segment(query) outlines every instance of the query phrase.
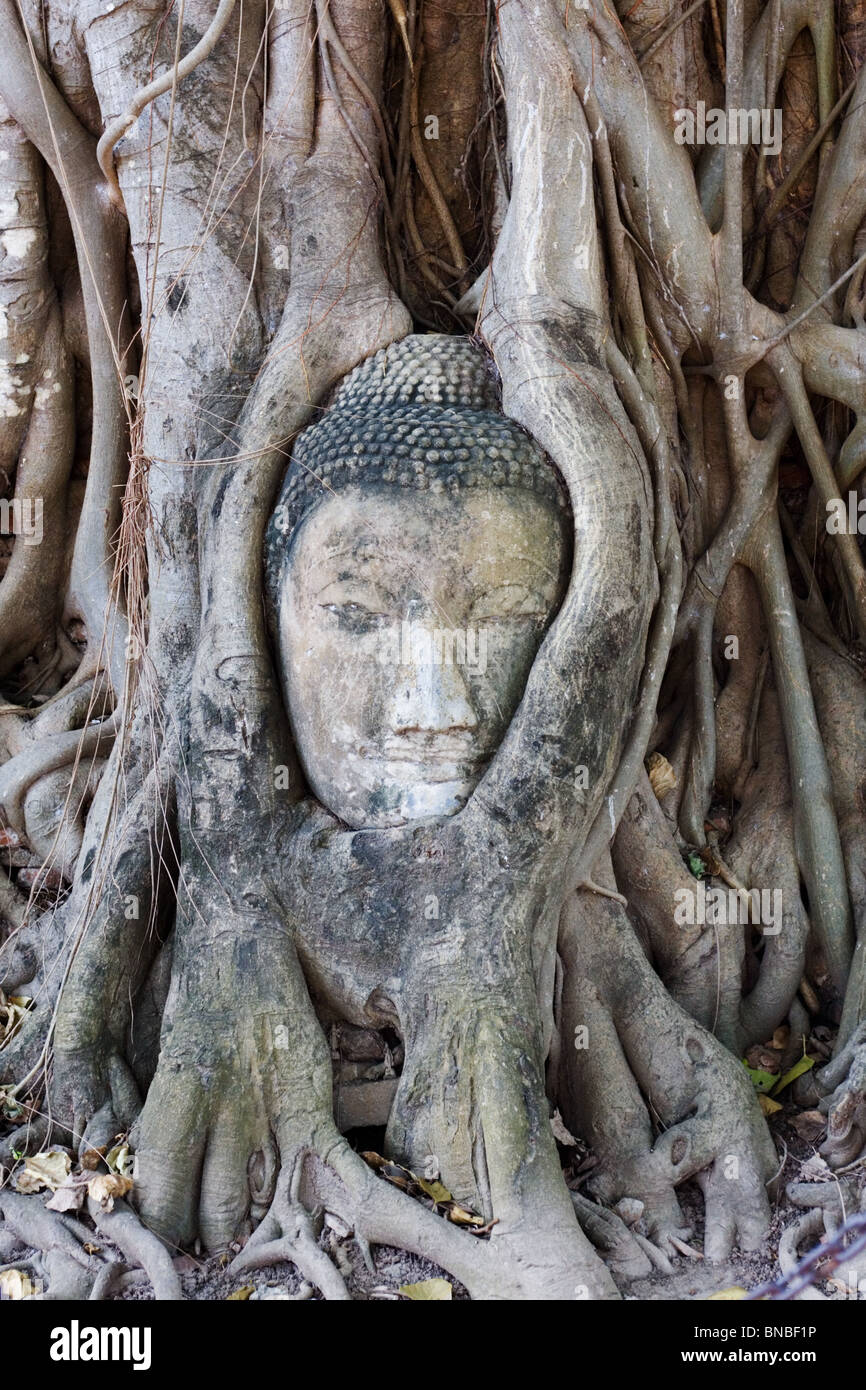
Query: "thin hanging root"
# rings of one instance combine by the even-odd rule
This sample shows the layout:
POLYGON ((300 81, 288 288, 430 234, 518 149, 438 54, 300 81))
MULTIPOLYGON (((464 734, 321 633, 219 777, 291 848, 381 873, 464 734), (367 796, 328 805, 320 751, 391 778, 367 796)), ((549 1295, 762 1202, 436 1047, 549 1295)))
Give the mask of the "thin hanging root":
POLYGON ((777 515, 766 513, 751 537, 745 559, 757 582, 769 631, 771 658, 779 701, 793 788, 810 790, 794 797, 795 834, 798 860, 809 894, 811 920, 822 946, 835 985, 844 995, 854 948, 852 915, 828 765, 815 708, 777 515))
POLYGON ((99 1231, 117 1246, 130 1264, 143 1268, 149 1278, 156 1300, 178 1301, 183 1299, 179 1276, 173 1267, 171 1255, 156 1235, 145 1227, 135 1213, 121 1200, 116 1200, 112 1212, 105 1211, 92 1198, 88 1198, 88 1210, 99 1231))
POLYGON ((407 12, 401 0, 389 0, 389 6, 401 36, 407 59, 411 77, 415 81, 415 74, 410 41, 408 36, 407 19, 407 12))
POLYGON ((198 43, 177 65, 139 90, 131 100, 125 112, 109 124, 98 142, 97 159, 108 183, 112 200, 118 207, 123 207, 123 200, 114 165, 113 148, 135 122, 145 107, 185 78, 209 56, 228 24, 237 0, 220 0, 216 15, 198 43))
POLYGON ((65 102, 39 62, 28 31, 23 30, 14 0, 0 0, 0 47, 5 57, 0 69, 0 95, 19 126, 44 159, 58 183, 68 211, 74 238, 86 319, 93 397, 93 428, 88 476, 73 549, 66 614, 84 619, 90 648, 99 647, 99 634, 105 630, 103 657, 116 689, 123 689, 125 620, 117 612, 109 629, 106 616, 112 609, 113 540, 119 523, 121 490, 127 467, 128 417, 123 384, 131 335, 125 267, 126 225, 102 194, 104 186, 96 155, 95 143, 65 102))
POLYGON ((286 1261, 294 1263, 304 1278, 316 1285, 328 1300, 350 1301, 351 1297, 342 1276, 324 1251, 318 1247, 311 1216, 300 1200, 300 1190, 306 1153, 302 1151, 293 1162, 285 1165, 280 1174, 273 1203, 269 1214, 231 1265, 231 1272, 236 1274, 251 1269, 269 1266, 286 1261))
MULTIPOLYGON (((822 503, 825 507, 838 497, 839 488, 811 407, 801 373, 794 357, 788 350, 778 355, 772 353, 768 358, 787 403, 822 503)), ((861 639, 866 641, 866 575, 856 536, 841 531, 834 537, 847 583, 857 626, 861 639)))
MULTIPOLYGON (((411 154, 420 178, 433 205, 449 249, 449 256, 463 277, 468 272, 468 260, 455 222, 429 161, 420 136, 419 91, 418 73, 412 68, 410 59, 411 85, 409 107, 409 121, 411 154)), ((461 281, 460 292, 464 293, 469 286, 461 281)))

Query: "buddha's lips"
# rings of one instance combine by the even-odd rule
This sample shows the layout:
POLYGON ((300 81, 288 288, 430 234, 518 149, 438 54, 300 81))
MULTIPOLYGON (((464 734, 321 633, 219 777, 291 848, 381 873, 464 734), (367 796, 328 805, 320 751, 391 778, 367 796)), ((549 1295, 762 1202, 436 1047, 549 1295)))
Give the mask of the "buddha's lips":
POLYGON ((367 748, 360 750, 364 756, 389 764, 403 764, 410 765, 422 774, 422 780, 435 782, 471 780, 478 777, 490 758, 491 752, 472 745, 469 740, 442 737, 423 742, 419 739, 390 740, 380 749, 367 748))

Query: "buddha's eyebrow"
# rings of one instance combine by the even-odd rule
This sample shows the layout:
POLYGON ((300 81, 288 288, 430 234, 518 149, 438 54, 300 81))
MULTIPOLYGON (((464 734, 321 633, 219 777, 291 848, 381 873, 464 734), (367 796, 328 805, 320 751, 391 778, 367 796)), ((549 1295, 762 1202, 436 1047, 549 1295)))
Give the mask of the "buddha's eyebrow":
MULTIPOLYGON (((549 563, 537 559, 530 555, 520 555, 512 557, 512 563, 517 566, 527 565, 533 569, 541 572, 544 577, 558 579, 560 569, 552 567, 549 563)), ((474 574, 476 570, 484 566, 488 561, 486 556, 473 563, 471 572, 474 574)), ((514 575, 510 575, 501 582, 505 584, 519 582, 519 576, 516 580, 514 575)))
POLYGON ((395 595, 381 582, 364 578, 360 576, 341 574, 328 579, 312 596, 317 601, 323 593, 336 584, 358 582, 371 591, 377 592, 390 602, 397 603, 395 595))
POLYGON ((381 547, 374 538, 355 541, 348 546, 336 541, 333 548, 325 547, 323 558, 328 560, 341 558, 345 556, 350 557, 358 563, 366 564, 375 559, 381 559, 382 553, 381 547))

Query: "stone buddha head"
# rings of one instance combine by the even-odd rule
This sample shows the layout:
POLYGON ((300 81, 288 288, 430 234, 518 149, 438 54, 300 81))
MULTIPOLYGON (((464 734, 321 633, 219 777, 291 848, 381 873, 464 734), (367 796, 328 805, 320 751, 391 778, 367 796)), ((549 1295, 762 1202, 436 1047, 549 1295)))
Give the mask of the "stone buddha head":
POLYGON ((467 338, 415 334, 367 360, 345 379, 321 418, 299 436, 266 540, 266 589, 283 690, 298 754, 311 791, 326 808, 352 828, 388 827, 455 813, 466 803, 514 715, 539 645, 563 598, 571 563, 570 510, 561 477, 532 439, 499 411, 496 384, 483 356, 467 338))

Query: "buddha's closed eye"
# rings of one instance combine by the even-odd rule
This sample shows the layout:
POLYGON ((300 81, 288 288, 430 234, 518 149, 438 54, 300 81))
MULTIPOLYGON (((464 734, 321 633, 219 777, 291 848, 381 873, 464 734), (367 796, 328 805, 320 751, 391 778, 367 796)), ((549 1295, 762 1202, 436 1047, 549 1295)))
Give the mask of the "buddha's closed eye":
POLYGON ((374 630, 389 620, 390 615, 379 611, 375 611, 356 601, 346 601, 344 602, 331 602, 319 605, 322 610, 332 615, 337 621, 340 627, 347 632, 359 635, 374 630))

